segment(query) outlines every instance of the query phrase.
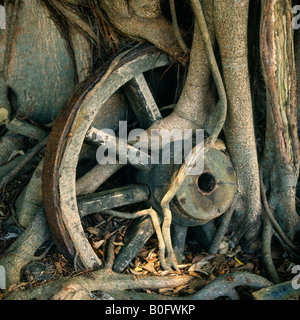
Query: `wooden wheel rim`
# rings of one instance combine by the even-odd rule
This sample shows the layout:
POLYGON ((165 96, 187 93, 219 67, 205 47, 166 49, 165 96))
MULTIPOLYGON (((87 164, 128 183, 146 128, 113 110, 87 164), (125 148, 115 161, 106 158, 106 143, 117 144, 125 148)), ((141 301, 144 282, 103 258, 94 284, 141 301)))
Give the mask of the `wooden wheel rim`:
POLYGON ((101 79, 105 75, 105 71, 99 72, 81 85, 60 112, 55 122, 50 136, 45 155, 43 174, 43 198, 46 216, 57 247, 69 260, 73 260, 74 256, 78 256, 77 265, 88 269, 99 267, 101 263, 85 236, 78 211, 76 196, 76 168, 80 151, 87 132, 98 112, 101 112, 101 107, 107 99, 128 81, 142 73, 152 69, 161 67, 171 64, 168 56, 159 51, 155 47, 147 45, 132 51, 122 58, 106 80, 101 83, 101 79))

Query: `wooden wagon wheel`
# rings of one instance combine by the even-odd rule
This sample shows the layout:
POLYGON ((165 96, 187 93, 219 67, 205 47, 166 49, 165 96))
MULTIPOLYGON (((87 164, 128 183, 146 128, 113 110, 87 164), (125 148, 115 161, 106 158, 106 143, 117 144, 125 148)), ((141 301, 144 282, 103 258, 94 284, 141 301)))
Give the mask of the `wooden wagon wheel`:
MULTIPOLYGON (((68 258, 73 261, 75 256, 77 266, 90 269, 101 266, 101 262, 88 241, 81 223, 81 217, 94 213, 108 213, 123 217, 129 217, 131 215, 112 210, 127 205, 142 202, 148 203, 148 209, 135 213, 135 218, 140 217, 135 229, 117 258, 115 264, 116 271, 122 271, 135 256, 148 238, 156 231, 160 244, 160 258, 163 268, 167 267, 164 257, 164 237, 159 227, 162 212, 157 205, 171 186, 170 179, 179 166, 173 168, 172 173, 169 166, 156 165, 149 167, 134 163, 130 164, 137 172, 131 185, 115 189, 92 193, 113 174, 123 167, 120 163, 105 165, 98 164, 85 174, 83 178, 76 180, 76 169, 84 141, 99 145, 97 134, 102 131, 93 126, 94 119, 100 115, 104 120, 111 115, 103 113, 105 102, 122 87, 126 86, 127 98, 140 126, 145 129, 161 118, 161 113, 142 73, 158 68, 169 66, 171 61, 168 56, 150 45, 143 45, 122 54, 109 65, 79 87, 56 119, 46 150, 43 174, 43 199, 48 223, 58 249, 68 258)), ((204 175, 183 180, 175 202, 170 204, 178 235, 182 226, 184 236, 177 236, 173 243, 184 243, 186 227, 200 225, 224 213, 232 203, 235 191, 235 175, 230 161, 224 153, 214 148, 210 148, 204 152, 206 156, 204 175), (210 190, 200 183, 213 185, 210 190)), ((173 253, 169 245, 165 245, 169 255, 173 253)), ((172 266, 177 267, 173 260, 172 266)), ((115 119, 116 123, 121 119, 115 119)))

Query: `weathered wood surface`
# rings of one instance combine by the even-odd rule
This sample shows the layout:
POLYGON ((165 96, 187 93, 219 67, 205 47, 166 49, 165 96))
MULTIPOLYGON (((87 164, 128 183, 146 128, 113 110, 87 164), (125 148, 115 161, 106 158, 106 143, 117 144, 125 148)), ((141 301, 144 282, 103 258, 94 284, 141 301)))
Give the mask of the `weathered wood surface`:
POLYGON ((58 116, 52 131, 45 156, 45 164, 43 172, 43 198, 48 222, 55 239, 56 244, 65 255, 72 260, 77 252, 78 257, 77 261, 82 263, 85 268, 93 268, 101 265, 101 261, 96 255, 85 236, 78 211, 76 196, 76 168, 81 148, 88 130, 92 124, 97 112, 101 113, 103 104, 122 86, 127 82, 141 73, 153 68, 168 65, 170 62, 167 56, 149 46, 145 46, 138 49, 134 49, 120 60, 114 60, 109 69, 110 73, 100 72, 94 76, 86 86, 79 89, 70 100, 70 103, 63 108, 58 116))
POLYGON ((141 185, 131 185, 123 187, 104 191, 90 195, 78 197, 77 202, 79 212, 81 217, 94 213, 100 213, 105 211, 109 209, 117 208, 122 206, 140 202, 148 200, 149 194, 149 190, 147 186, 141 185))
POLYGON ((145 79, 146 78, 142 74, 128 82, 125 86, 125 92, 127 97, 130 102, 130 104, 134 111, 142 128, 146 129, 152 125, 155 121, 161 119, 162 117, 157 105, 154 99, 150 89, 145 79))
POLYGON ((44 139, 49 134, 48 130, 46 130, 40 127, 33 125, 28 122, 19 120, 15 118, 11 121, 10 122, 6 127, 9 131, 17 135, 21 135, 33 139, 40 141, 44 139))
POLYGON ((63 37, 43 1, 35 0, 29 1, 16 1, 13 10, 8 11, 7 31, 9 35, 6 45, 6 53, 4 75, 7 86, 10 87, 13 94, 15 107, 22 116, 30 118, 35 121, 45 123, 51 123, 56 117, 58 112, 69 96, 74 87, 76 76, 76 69, 69 48, 68 43, 63 37))

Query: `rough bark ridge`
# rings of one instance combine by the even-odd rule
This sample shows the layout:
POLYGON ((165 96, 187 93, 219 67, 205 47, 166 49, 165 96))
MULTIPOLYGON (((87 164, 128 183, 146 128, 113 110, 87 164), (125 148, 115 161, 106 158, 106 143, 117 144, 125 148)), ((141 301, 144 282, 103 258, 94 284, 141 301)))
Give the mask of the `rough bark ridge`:
POLYGON ((8 11, 14 10, 9 16, 7 32, 11 35, 7 37, 4 67, 4 79, 6 83, 6 88, 10 88, 11 94, 15 97, 13 106, 21 117, 29 118, 37 122, 44 123, 49 123, 54 121, 61 107, 71 93, 74 87, 76 76, 74 68, 74 62, 70 54, 68 42, 64 39, 55 23, 52 19, 44 2, 38 1, 15 1, 14 4, 7 2, 8 11), (28 81, 28 79, 39 79, 39 81, 28 81), (40 19, 37 25, 36 21, 37 15, 40 19), (53 88, 50 93, 49 87, 53 88), (32 25, 37 26, 32 29, 32 25))
POLYGON ((298 179, 299 163, 299 144, 297 124, 297 107, 296 84, 296 76, 292 30, 292 10, 290 1, 274 1, 263 2, 262 8, 263 10, 261 28, 261 53, 262 65, 267 88, 267 117, 264 162, 264 173, 267 178, 265 182, 269 198, 269 204, 276 218, 284 230, 293 239, 296 231, 299 226, 299 217, 296 211, 295 203, 296 195, 296 187, 298 179))
POLYGON ((186 64, 187 60, 180 47, 177 41, 172 24, 163 17, 160 10, 160 0, 144 1, 146 0, 130 1, 128 2, 124 0, 105 0, 101 2, 101 7, 107 15, 111 24, 127 36, 138 41, 143 41, 147 40, 173 57, 186 64))
MULTIPOLYGON (((247 215, 247 227, 252 229, 245 235, 249 238, 256 237, 258 232, 261 209, 259 174, 253 119, 253 115, 250 86, 248 64, 248 55, 247 36, 248 16, 249 0, 238 1, 222 0, 214 2, 215 28, 222 61, 222 67, 228 100, 228 111, 226 123, 224 128, 227 145, 229 150, 236 170, 239 183, 239 189, 244 205, 244 209, 247 215)), ((242 228, 242 233, 246 228, 242 228)))

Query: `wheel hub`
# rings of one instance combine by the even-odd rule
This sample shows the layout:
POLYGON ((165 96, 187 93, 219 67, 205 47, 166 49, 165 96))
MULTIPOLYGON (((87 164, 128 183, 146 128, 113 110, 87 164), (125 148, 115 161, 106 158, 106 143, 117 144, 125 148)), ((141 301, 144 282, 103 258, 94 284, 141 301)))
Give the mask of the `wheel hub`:
MULTIPOLYGON (((222 151, 215 148, 206 148, 204 158, 204 169, 202 173, 198 175, 187 175, 181 187, 176 194, 170 205, 172 212, 172 216, 174 223, 188 227, 205 224, 223 214, 229 208, 233 201, 236 190, 236 176, 231 162, 227 155, 222 151)), ((138 182, 148 184, 153 195, 151 204, 156 210, 161 212, 160 203, 163 197, 166 193, 170 185, 170 181, 176 176, 180 166, 174 164, 171 160, 171 165, 154 165, 149 173, 141 173, 138 177, 138 182)))

